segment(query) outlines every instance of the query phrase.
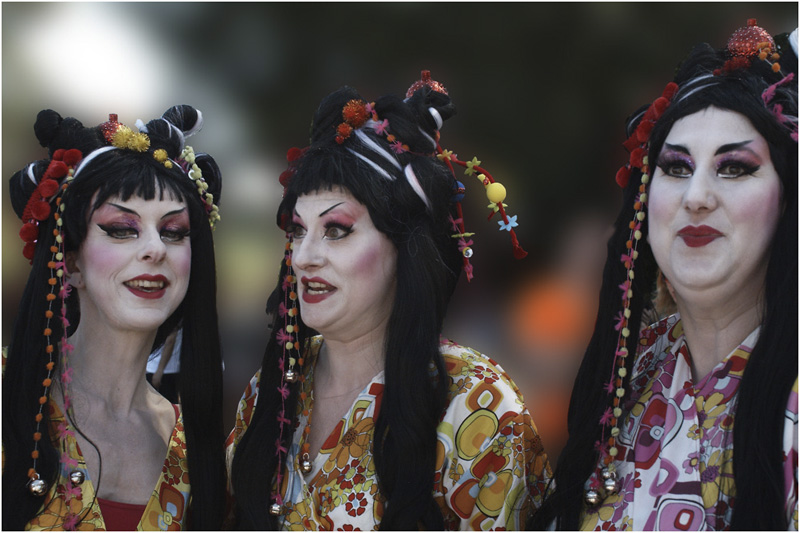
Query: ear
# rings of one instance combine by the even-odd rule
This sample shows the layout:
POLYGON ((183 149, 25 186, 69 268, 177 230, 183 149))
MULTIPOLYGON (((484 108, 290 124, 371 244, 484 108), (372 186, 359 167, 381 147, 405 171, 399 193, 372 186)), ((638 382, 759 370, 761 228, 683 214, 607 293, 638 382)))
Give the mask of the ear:
POLYGON ((65 262, 67 278, 71 286, 80 289, 86 287, 82 279, 82 274, 77 264, 77 253, 74 251, 65 252, 65 262))

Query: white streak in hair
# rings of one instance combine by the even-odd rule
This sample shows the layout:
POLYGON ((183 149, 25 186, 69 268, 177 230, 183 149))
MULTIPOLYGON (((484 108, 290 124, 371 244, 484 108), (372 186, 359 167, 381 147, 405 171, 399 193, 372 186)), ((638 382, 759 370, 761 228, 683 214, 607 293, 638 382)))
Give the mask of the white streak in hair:
POLYGON ((135 123, 135 125, 139 131, 139 132, 144 133, 149 133, 145 124, 141 119, 137 119, 135 123))
POLYGON ((199 110, 195 110, 197 114, 197 120, 194 126, 189 130, 182 135, 187 138, 197 133, 202 129, 203 125, 203 118, 202 114, 199 110))
POLYGON ((382 148, 372 139, 365 133, 359 129, 355 131, 355 133, 359 140, 366 146, 383 157, 399 170, 402 170, 402 167, 392 154, 382 148))
POLYGON ((36 177, 33 172, 34 165, 35 164, 31 163, 26 167, 26 171, 25 173, 31 181, 33 184, 38 185, 38 182, 36 177))
POLYGON ((415 174, 411 165, 412 164, 407 164, 404 169, 404 173, 408 182, 414 191, 424 202, 428 211, 432 212, 431 204, 430 203, 415 174))
POLYGON ((374 162, 365 156, 355 151, 348 147, 347 150, 353 154, 357 157, 365 162, 369 165, 384 178, 390 181, 395 181, 395 178, 382 168, 374 162))
POLYGON ((790 35, 788 40, 794 53, 796 58, 798 55, 798 29, 796 28, 790 35))
POLYGON ((437 130, 441 129, 443 125, 443 120, 438 110, 432 107, 429 107, 428 110, 430 114, 431 114, 435 121, 437 126, 437 130))
POLYGON ((418 128, 420 132, 431 144, 433 149, 437 148, 436 147, 436 141, 429 135, 420 127, 418 127, 418 128))
POLYGON ((75 171, 73 177, 77 177, 82 170, 87 167, 90 162, 98 156, 109 151, 117 149, 116 147, 112 146, 105 146, 93 151, 88 155, 81 160, 78 167, 75 171))
MULTIPOLYGON (((681 87, 681 91, 685 91, 694 85, 699 83, 704 80, 711 78, 714 78, 714 75, 710 73, 704 74, 690 80, 681 87)), ((689 90, 685 93, 680 95, 675 101, 678 102, 682 101, 699 91, 700 91, 712 85, 715 85, 720 82, 717 81, 716 83, 703 85, 689 90)))

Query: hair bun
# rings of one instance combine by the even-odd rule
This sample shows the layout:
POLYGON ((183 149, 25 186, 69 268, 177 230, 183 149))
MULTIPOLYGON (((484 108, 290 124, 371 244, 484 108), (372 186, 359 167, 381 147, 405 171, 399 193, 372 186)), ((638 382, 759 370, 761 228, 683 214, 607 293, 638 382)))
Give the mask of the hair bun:
POLYGON ((312 122, 310 139, 311 145, 328 140, 334 142, 337 126, 343 121, 342 110, 349 100, 365 100, 356 90, 348 86, 344 86, 328 95, 322 100, 315 113, 312 122))
POLYGON ((60 114, 50 109, 46 109, 39 112, 34 127, 35 134, 39 142, 42 147, 49 147, 54 141, 63 120, 60 114))
POLYGON ((188 137, 200 131, 203 125, 202 112, 189 105, 184 104, 173 106, 163 113, 162 118, 166 120, 180 130, 184 135, 184 137, 188 137))

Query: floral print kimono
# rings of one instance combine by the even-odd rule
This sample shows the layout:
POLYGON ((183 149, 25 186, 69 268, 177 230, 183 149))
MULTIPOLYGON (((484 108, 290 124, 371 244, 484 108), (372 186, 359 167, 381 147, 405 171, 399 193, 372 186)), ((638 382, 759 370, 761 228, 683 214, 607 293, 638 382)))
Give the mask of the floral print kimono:
MULTIPOLYGON (((539 507, 550 474, 544 450, 517 387, 496 363, 471 349, 443 341, 441 349, 449 379, 448 405, 438 428, 437 458, 434 476, 434 497, 442 509, 446 530, 522 529, 531 506, 539 507)), ((305 365, 305 399, 297 406, 298 421, 285 464, 281 493, 287 510, 282 515, 282 528, 288 530, 374 530, 379 528, 383 510, 383 500, 379 490, 372 454, 374 422, 379 410, 384 384, 383 372, 379 373, 361 392, 347 413, 322 446, 308 474, 301 473, 298 459, 303 442, 303 432, 312 408, 314 364, 323 341, 316 336, 311 342, 305 365)), ((250 382, 240 402, 235 427, 229 438, 228 457, 230 466, 235 449, 250 421, 257 401, 260 370, 250 382)), ((270 506, 270 494, 264 494, 264 506, 270 506)))
MULTIPOLYGON (((617 442, 622 460, 615 461, 620 492, 607 498, 596 507, 586 509, 582 530, 684 530, 729 529, 736 492, 733 474, 733 444, 734 408, 739 384, 751 351, 758 337, 759 327, 697 384, 692 381, 691 362, 680 317, 676 314, 644 330, 641 337, 639 353, 631 379, 632 395, 625 408, 630 410, 617 442)), ((783 445, 786 499, 785 511, 790 527, 797 530, 798 436, 798 404, 796 380, 786 408, 783 445)))
MULTIPOLYGON (((54 444, 62 457, 58 482, 45 496, 41 512, 28 523, 26 530, 107 530, 96 496, 95 490, 74 434, 74 430, 68 423, 52 399, 48 404, 50 420, 50 432, 54 444), (83 473, 84 481, 78 485, 73 485, 69 475, 77 471, 83 473), (59 436, 63 434, 66 439, 62 442, 59 436)), ((190 491, 183 421, 176 405, 177 420, 170 439, 167 453, 158 482, 146 506, 136 530, 182 530, 185 523, 190 491)))

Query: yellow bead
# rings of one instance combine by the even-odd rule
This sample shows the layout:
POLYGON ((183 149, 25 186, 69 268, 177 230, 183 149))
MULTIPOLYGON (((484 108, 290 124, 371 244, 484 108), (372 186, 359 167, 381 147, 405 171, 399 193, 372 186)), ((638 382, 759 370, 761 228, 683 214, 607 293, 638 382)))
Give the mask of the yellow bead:
POLYGON ((620 398, 622 398, 624 395, 625 391, 623 388, 620 388, 616 389, 616 396, 620 398))
POLYGON ((621 417, 622 413, 622 412, 621 408, 617 407, 613 409, 613 415, 617 418, 621 417))
POLYGON ((644 212, 638 212, 636 215, 637 220, 642 221, 644 220, 645 216, 644 212))
POLYGON ((642 235, 640 230, 636 230, 634 234, 634 237, 636 241, 641 240, 642 235))
POLYGON ((624 314, 625 318, 630 318, 631 314, 631 312, 629 308, 627 308, 624 310, 624 314))
POLYGON ((620 367, 618 370, 618 374, 619 376, 624 378, 627 374, 627 369, 623 367, 620 367))
POLYGON ((630 330, 626 327, 622 329, 622 336, 625 338, 629 337, 630 333, 630 330))
POLYGON ((611 435, 615 437, 618 435, 619 435, 620 431, 619 428, 615 427, 611 429, 611 435))
POLYGON ((611 447, 609 451, 609 455, 613 456, 611 457, 616 457, 618 453, 618 449, 615 447, 611 447))
POLYGON ((501 184, 497 182, 492 183, 486 187, 486 192, 488 200, 491 202, 498 204, 502 203, 506 197, 506 188, 501 184))

